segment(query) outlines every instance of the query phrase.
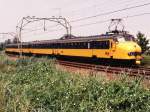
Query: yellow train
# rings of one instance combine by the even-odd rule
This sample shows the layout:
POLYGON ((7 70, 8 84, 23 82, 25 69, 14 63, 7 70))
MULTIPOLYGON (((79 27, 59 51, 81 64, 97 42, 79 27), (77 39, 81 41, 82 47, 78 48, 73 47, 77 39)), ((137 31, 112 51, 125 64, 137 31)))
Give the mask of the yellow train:
POLYGON ((23 48, 19 49, 17 44, 10 44, 6 46, 6 48, 5 52, 8 53, 12 53, 16 54, 21 52, 24 54, 37 54, 46 55, 65 56, 76 58, 75 57, 89 58, 96 59, 101 59, 98 61, 103 61, 110 62, 115 60, 115 62, 125 63, 127 62, 131 64, 137 64, 137 65, 141 64, 141 58, 142 60, 141 53, 141 47, 134 41, 134 37, 126 32, 116 31, 118 32, 110 32, 102 35, 90 36, 84 37, 64 36, 63 38, 59 39, 43 41, 33 42, 28 42, 22 43, 22 47, 23 48))

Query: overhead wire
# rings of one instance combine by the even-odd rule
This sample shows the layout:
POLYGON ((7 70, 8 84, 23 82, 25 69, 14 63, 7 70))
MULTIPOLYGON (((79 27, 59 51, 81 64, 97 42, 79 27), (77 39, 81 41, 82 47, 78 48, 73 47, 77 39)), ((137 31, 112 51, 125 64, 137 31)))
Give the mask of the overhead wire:
POLYGON ((137 5, 129 7, 116 10, 103 13, 102 13, 95 15, 81 18, 75 20, 69 21, 72 22, 76 22, 85 20, 97 17, 101 16, 108 15, 115 13, 124 11, 137 8, 150 5, 150 1, 149 3, 141 4, 142 5, 137 5))
MULTIPOLYGON (((106 4, 108 6, 108 4, 117 4, 113 2, 104 1, 104 2, 102 2, 100 5, 99 3, 95 4, 91 6, 86 7, 81 9, 73 10, 68 12, 66 12, 66 14, 70 13, 74 15, 74 13, 79 12, 80 11, 81 12, 81 11, 85 11, 85 9, 92 9, 92 8, 98 8, 100 6, 100 8, 106 4)), ((119 0, 120 4, 117 5, 125 4, 125 3, 131 3, 136 0, 133 0, 131 1, 131 0, 125 0, 125 1, 121 1, 121 0, 119 0)), ((135 2, 133 3, 135 4, 140 2, 143 2, 148 0, 142 0, 142 1, 139 1, 135 3, 135 2)), ((128 4, 129 5, 129 4, 128 4)), ((130 5, 131 5, 131 4, 130 5)))
MULTIPOLYGON (((105 22, 109 22, 112 20, 110 19, 106 19, 108 20, 99 21, 86 24, 79 25, 72 27, 76 29, 77 28, 88 26, 98 24, 107 23, 105 22)), ((124 16, 119 19, 124 19, 136 17, 146 15, 150 15, 150 12, 146 12, 148 13, 142 13, 128 16, 124 16)), ((63 30, 61 27, 60 29, 48 30, 47 31, 42 33, 38 33, 38 35, 40 34, 44 34, 47 33, 45 34, 58 31, 63 30)), ((26 34, 28 33, 23 33, 23 35, 26 34)), ((35 29, 35 31, 36 31, 36 30, 35 29)), ((32 32, 32 31, 31 30, 31 32, 32 32)), ((29 33, 30 33, 30 32, 29 31, 29 33)))
MULTIPOLYGON (((108 15, 111 14, 124 11, 127 10, 136 8, 145 6, 150 5, 150 1, 149 3, 141 4, 142 5, 137 5, 125 8, 117 10, 104 13, 102 13, 92 16, 90 16, 78 19, 71 21, 72 22, 76 22, 88 19, 93 18, 100 16, 108 15)), ((80 26, 75 26, 75 28, 80 27, 82 27, 96 24, 104 23, 110 21, 110 18, 109 20, 99 21, 91 23, 79 25, 80 26)), ((123 18, 129 18, 133 17, 140 16, 148 14, 150 14, 150 13, 141 13, 143 14, 138 14, 130 16, 122 17, 123 18)), ((43 29, 41 28, 42 29, 37 29, 29 31, 31 32, 43 29)), ((53 32, 53 30, 50 31, 53 32)), ((59 30, 61 30, 60 28, 59 30)), ((54 31, 56 31, 55 29, 54 31)))
MULTIPOLYGON (((31 29, 28 31, 23 33, 28 33, 40 30, 44 29, 43 28, 42 26, 41 28, 35 29, 31 29)), ((51 26, 53 25, 50 26, 45 27, 47 28, 53 28, 58 26, 59 24, 55 25, 51 26)), ((27 30, 29 29, 24 29, 27 30)))
MULTIPOLYGON (((111 19, 109 19, 107 20, 94 22, 92 23, 79 25, 74 27, 75 28, 88 26, 96 24, 99 24, 111 21, 111 19)), ((123 19, 136 17, 146 15, 150 15, 149 11, 148 13, 142 13, 128 16, 121 17, 120 19, 123 19)))
MULTIPOLYGON (((65 13, 67 14, 71 14, 69 13, 73 14, 80 11, 80 12, 83 11, 85 10, 83 9, 90 9, 94 7, 98 6, 98 4, 94 4, 94 5, 83 8, 83 7, 80 9, 69 11, 65 13)), ((105 1, 99 5, 101 5, 101 6, 105 4, 106 1, 105 1)), ((111 3, 113 2, 108 2, 111 3)))

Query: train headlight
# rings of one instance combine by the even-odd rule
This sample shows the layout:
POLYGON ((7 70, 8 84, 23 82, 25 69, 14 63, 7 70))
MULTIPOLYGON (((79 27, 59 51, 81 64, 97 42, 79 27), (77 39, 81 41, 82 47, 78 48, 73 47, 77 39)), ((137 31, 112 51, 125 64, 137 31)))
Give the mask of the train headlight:
POLYGON ((129 52, 128 55, 131 56, 135 56, 135 52, 129 52))
POLYGON ((129 52, 128 55, 131 56, 141 56, 141 52, 129 52))

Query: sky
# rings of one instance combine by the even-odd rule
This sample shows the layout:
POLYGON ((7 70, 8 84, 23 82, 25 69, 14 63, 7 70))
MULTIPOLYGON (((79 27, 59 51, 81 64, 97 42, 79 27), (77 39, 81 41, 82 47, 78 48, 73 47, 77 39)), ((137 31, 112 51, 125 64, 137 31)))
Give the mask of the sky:
MULTIPOLYGON (((144 4, 150 3, 150 0, 0 0, 0 12, 1 16, 0 21, 0 33, 2 33, 13 32, 18 34, 18 30, 16 33, 16 27, 20 20, 24 17, 30 16, 41 17, 45 17, 49 18, 53 16, 57 17, 61 16, 67 19, 72 27, 72 34, 78 36, 83 36, 103 34, 108 31, 108 27, 110 23, 110 21, 104 22, 98 22, 100 21, 104 21, 117 18, 128 17, 123 19, 123 23, 125 27, 125 30, 129 31, 131 34, 136 35, 139 30, 143 33, 150 39, 150 14, 146 14, 141 16, 133 17, 132 18, 129 16, 137 15, 145 13, 150 13, 150 4, 145 6, 122 11, 106 15, 103 15, 87 19, 85 19, 81 21, 71 22, 82 18, 84 18, 89 17, 121 9, 144 4), (95 24, 90 24, 92 23, 97 23, 95 24)), ((63 36, 66 32, 66 30, 60 25, 54 22, 46 21, 46 26, 45 24, 46 31, 43 30, 44 28, 43 22, 39 21, 41 22, 37 22, 31 23, 25 26, 22 31, 22 41, 29 41, 42 40, 57 39, 63 36)), ((9 38, 13 38, 12 36, 4 35, 0 34, 0 41, 4 41, 4 40, 9 38)))

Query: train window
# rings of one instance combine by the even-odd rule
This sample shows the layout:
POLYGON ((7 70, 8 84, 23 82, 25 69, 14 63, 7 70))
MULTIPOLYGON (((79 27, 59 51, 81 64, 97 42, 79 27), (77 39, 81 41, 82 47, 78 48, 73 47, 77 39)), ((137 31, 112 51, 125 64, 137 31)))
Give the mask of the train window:
POLYGON ((31 48, 31 45, 29 43, 28 48, 31 48))
POLYGON ((54 48, 56 48, 56 44, 54 42, 53 47, 54 48))
POLYGON ((59 43, 57 43, 56 46, 56 48, 59 48, 59 43))
POLYGON ((83 47, 83 43, 81 41, 78 46, 78 49, 82 49, 83 47))
POLYGON ((69 48, 69 43, 66 43, 66 48, 69 48))
MULTIPOLYGON (((74 42, 70 43, 54 43, 40 44, 32 44, 31 47, 34 48, 55 48, 68 49, 88 49, 90 47, 90 43, 86 42, 74 42)), ((95 46, 97 46, 99 45, 95 43, 94 47, 95 46)))
POLYGON ((63 43, 61 43, 60 47, 62 50, 63 47, 63 43))
POLYGON ((77 48, 76 47, 76 44, 78 43, 73 43, 73 49, 77 48))
POLYGON ((70 42, 69 44, 69 49, 73 48, 72 47, 72 44, 70 42))
POLYGON ((36 48, 36 44, 34 44, 34 48, 36 48))
POLYGON ((54 44, 53 48, 57 48, 57 43, 54 43, 54 44))
POLYGON ((52 48, 54 48, 54 44, 52 42, 51 47, 52 48))
POLYGON ((32 48, 34 48, 34 44, 32 44, 32 48))
POLYGON ((73 42, 75 43, 70 43, 71 48, 70 46, 70 48, 75 49, 84 49, 88 48, 88 43, 84 42, 73 42))
POLYGON ((25 48, 28 48, 28 45, 25 45, 25 48))
POLYGON ((67 48, 70 49, 71 45, 71 43, 67 43, 67 48))
POLYGON ((47 43, 46 46, 46 48, 49 48, 49 43, 47 43))
POLYGON ((50 42, 49 47, 50 48, 52 48, 52 44, 50 42))
POLYGON ((90 43, 88 43, 88 49, 90 49, 90 43))
POLYGON ((85 42, 84 45, 84 49, 87 49, 88 47, 88 42, 85 42))
POLYGON ((43 48, 47 48, 47 44, 43 44, 43 48))
POLYGON ((44 45, 42 44, 41 43, 39 47, 41 48, 44 48, 44 45))
POLYGON ((135 38, 131 35, 125 35, 123 36, 117 36, 115 39, 116 42, 120 42, 131 41, 135 41, 135 38))
POLYGON ((91 43, 91 48, 94 49, 109 49, 110 46, 109 41, 94 41, 92 42, 91 43))
POLYGON ((117 38, 118 42, 125 42, 125 38, 122 36, 118 36, 117 38))
POLYGON ((65 42, 63 48, 66 48, 66 44, 65 42))
POLYGON ((79 49, 81 45, 80 44, 78 41, 76 44, 75 42, 75 48, 78 49, 79 49))
POLYGON ((35 45, 37 49, 39 46, 38 44, 35 45))
POLYGON ((57 43, 57 48, 60 48, 60 43, 57 43))
POLYGON ((66 43, 64 43, 63 46, 63 48, 66 48, 66 43))
POLYGON ((36 44, 34 44, 34 48, 36 48, 36 44))
POLYGON ((59 48, 62 48, 62 43, 59 43, 59 48))

